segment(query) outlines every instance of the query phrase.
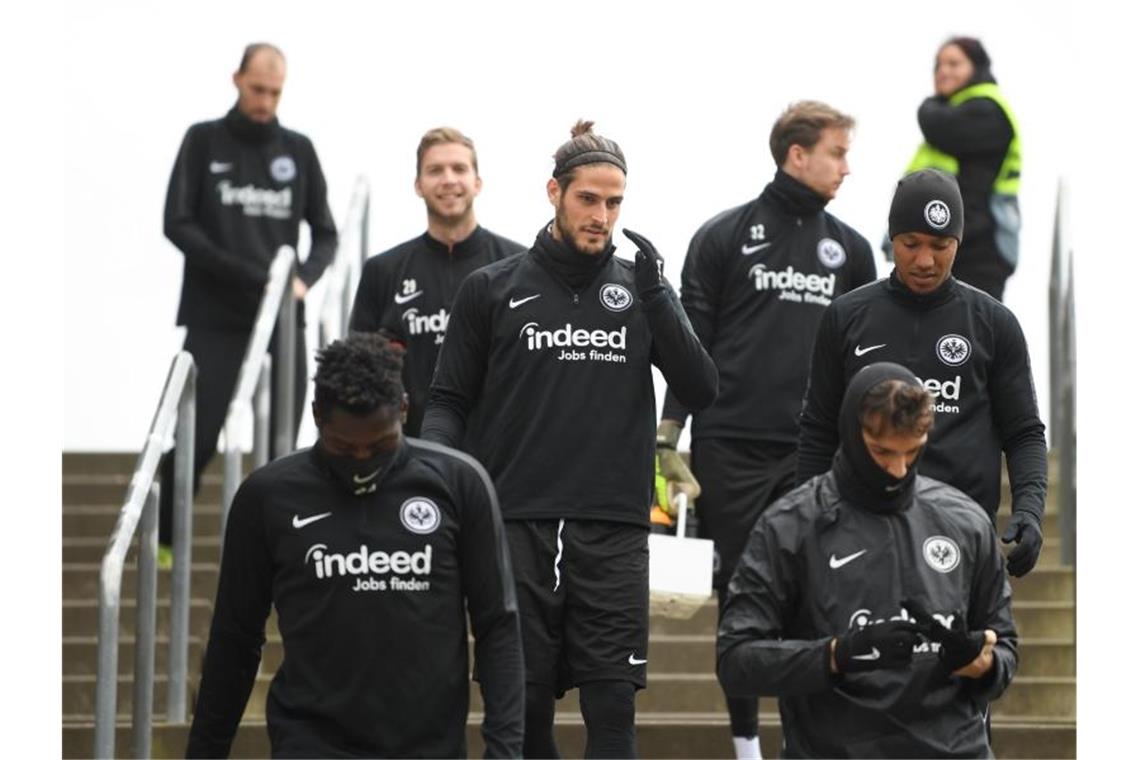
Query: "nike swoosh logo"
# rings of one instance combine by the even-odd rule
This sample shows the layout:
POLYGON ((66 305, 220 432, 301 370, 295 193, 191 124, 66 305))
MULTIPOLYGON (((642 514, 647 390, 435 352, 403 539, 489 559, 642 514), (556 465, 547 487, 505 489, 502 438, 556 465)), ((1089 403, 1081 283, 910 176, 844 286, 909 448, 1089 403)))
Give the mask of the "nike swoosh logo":
POLYGON ((294 528, 299 529, 304 527, 309 524, 317 521, 332 515, 332 512, 327 512, 302 519, 299 515, 294 515, 292 522, 294 528))
POLYGON ((880 658, 880 652, 876 647, 872 647, 870 654, 860 655, 852 655, 851 659, 860 660, 873 661, 880 658))
POLYGON ((854 348, 854 353, 856 357, 860 357, 872 351, 882 348, 886 346, 886 344, 879 344, 865 348, 858 345, 854 348))
POLYGON ((376 478, 381 471, 381 469, 379 469, 369 475, 363 477, 355 474, 353 476, 353 482, 356 484, 365 484, 376 478))
POLYGON ((541 297, 541 294, 537 294, 531 296, 520 299, 516 299, 512 298, 509 302, 509 308, 514 309, 521 305, 537 298, 541 297))
POLYGON ((829 560, 829 565, 831 569, 837 569, 845 565, 861 556, 868 551, 865 549, 847 556, 841 559, 837 559, 833 553, 829 560))
POLYGON ((209 166, 210 173, 216 173, 214 174, 227 172, 231 170, 233 166, 233 163, 211 162, 209 166))
POLYGON ((631 653, 628 659, 628 663, 633 666, 646 664, 648 659, 637 659, 634 653, 631 653))
POLYGON ((405 295, 395 294, 394 299, 395 303, 400 304, 406 303, 418 297, 423 294, 423 290, 421 290, 411 294, 405 295))
POLYGON ((747 256, 771 246, 771 241, 752 246, 746 245, 742 245, 741 252, 742 254, 747 256))

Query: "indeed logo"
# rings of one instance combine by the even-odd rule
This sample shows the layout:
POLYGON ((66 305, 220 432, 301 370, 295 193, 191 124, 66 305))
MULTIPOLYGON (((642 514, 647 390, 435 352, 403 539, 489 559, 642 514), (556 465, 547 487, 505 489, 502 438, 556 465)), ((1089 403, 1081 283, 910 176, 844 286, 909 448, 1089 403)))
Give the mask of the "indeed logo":
POLYGON ((410 335, 421 335, 427 333, 445 333, 448 324, 450 314, 442 307, 436 314, 420 315, 416 306, 405 311, 402 315, 407 324, 407 330, 410 335))
POLYGON ((526 336, 528 350, 537 350, 556 347, 581 347, 610 348, 622 350, 626 349, 626 325, 615 331, 576 329, 569 323, 564 327, 553 330, 542 330, 535 321, 525 324, 520 333, 520 337, 526 336))
POLYGON ((397 551, 390 554, 383 551, 370 552, 366 545, 361 545, 360 550, 349 554, 329 553, 326 544, 315 544, 306 552, 305 562, 312 560, 317 578, 343 577, 347 575, 383 574, 406 575, 430 575, 431 571, 432 548, 430 544, 426 544, 423 551, 412 553, 397 551))
POLYGON ((953 379, 944 381, 936 379, 920 380, 924 389, 928 391, 935 400, 934 412, 957 413, 961 410, 958 406, 945 403, 945 401, 956 401, 960 400, 962 376, 957 374, 953 379))
POLYGON ((245 215, 254 216, 268 216, 276 218, 288 218, 291 214, 292 189, 288 187, 281 190, 259 188, 249 184, 235 188, 229 180, 222 180, 216 185, 223 206, 242 205, 245 215))
POLYGON ((754 281, 756 291, 781 290, 780 300, 815 303, 823 305, 829 304, 834 293, 836 277, 834 273, 829 275, 807 274, 797 271, 790 265, 784 270, 768 270, 765 264, 756 264, 749 271, 749 275, 754 281))

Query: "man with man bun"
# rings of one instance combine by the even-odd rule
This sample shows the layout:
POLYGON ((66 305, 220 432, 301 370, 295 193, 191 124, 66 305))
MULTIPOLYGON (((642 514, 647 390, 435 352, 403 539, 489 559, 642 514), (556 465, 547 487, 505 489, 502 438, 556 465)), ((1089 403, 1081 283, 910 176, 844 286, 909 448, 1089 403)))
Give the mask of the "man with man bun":
POLYGON ((1002 453, 1006 459, 1012 495, 1012 517, 1001 540, 1018 544, 1008 555, 1008 570, 1012 576, 1025 576, 1035 565, 1043 543, 1042 526, 1046 486, 1046 446, 1024 334, 1012 311, 991 296, 952 277, 951 270, 964 227, 963 204, 956 179, 937 169, 923 169, 900 179, 890 208, 889 227, 895 265, 890 277, 836 299, 825 311, 815 341, 801 419, 796 481, 800 483, 829 468, 839 443, 839 411, 847 383, 862 367, 877 361, 895 361, 913 370, 934 398, 937 418, 921 473, 955 486, 974 499, 994 521, 1000 500, 1002 453))
POLYGON ((539 231, 531 250, 477 270, 459 288, 431 390, 422 436, 452 446, 464 442, 491 473, 501 500, 518 593, 526 668, 526 730, 523 750, 526 757, 558 757, 553 734, 555 699, 577 686, 587 733, 586 757, 634 757, 634 695, 645 684, 648 638, 648 520, 653 488, 655 398, 650 365, 657 365, 679 399, 694 410, 709 405, 716 395, 716 369, 688 322, 672 288, 662 275, 663 259, 645 237, 623 230, 637 248, 635 264, 615 257, 612 239, 625 193, 627 160, 617 142, 593 133, 591 122, 579 122, 554 157, 554 171, 545 188, 556 217, 539 231), (477 421, 470 416, 478 405, 483 410, 477 421))

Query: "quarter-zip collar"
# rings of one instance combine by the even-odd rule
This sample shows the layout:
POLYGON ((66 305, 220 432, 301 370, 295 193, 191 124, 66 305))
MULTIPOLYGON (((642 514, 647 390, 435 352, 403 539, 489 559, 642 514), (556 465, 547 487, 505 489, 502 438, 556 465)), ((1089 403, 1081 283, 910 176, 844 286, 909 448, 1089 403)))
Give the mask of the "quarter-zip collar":
POLYGON ((452 246, 431 236, 428 232, 424 232, 421 239, 425 248, 433 252, 456 259, 461 259, 476 255, 481 252, 483 240, 487 233, 481 226, 476 226, 472 233, 462 240, 455 242, 452 246))
POLYGON ((932 309, 945 303, 954 297, 958 283, 953 276, 949 276, 937 289, 929 293, 917 293, 909 289, 898 277, 897 270, 893 269, 888 279, 887 290, 891 297, 909 307, 924 311, 932 309))
POLYGON ((558 280, 566 285, 573 291, 580 291, 594 281, 598 274, 607 267, 616 249, 611 241, 605 250, 596 255, 584 254, 572 249, 563 242, 555 239, 551 233, 551 225, 549 224, 537 234, 533 250, 536 260, 558 280))

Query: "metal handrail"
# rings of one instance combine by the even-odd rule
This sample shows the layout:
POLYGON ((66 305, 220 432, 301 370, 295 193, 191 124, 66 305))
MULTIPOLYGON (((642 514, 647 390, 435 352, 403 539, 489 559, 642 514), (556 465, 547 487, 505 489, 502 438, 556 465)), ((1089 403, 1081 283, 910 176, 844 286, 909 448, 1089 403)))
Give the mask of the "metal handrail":
POLYGON ((123 571, 132 539, 141 524, 138 559, 138 597, 136 607, 136 627, 133 725, 135 757, 149 757, 155 638, 155 611, 157 604, 157 515, 160 485, 154 480, 166 440, 174 433, 173 533, 174 549, 171 589, 171 618, 167 712, 168 721, 185 722, 189 611, 192 480, 194 451, 196 368, 191 354, 181 350, 174 358, 144 446, 131 479, 126 497, 102 560, 100 572, 98 654, 96 688, 94 758, 114 757, 118 678, 119 621, 123 571))
POLYGON ((1067 565, 1076 565, 1076 343, 1073 265, 1073 254, 1069 226, 1068 184, 1062 177, 1058 182, 1049 290, 1050 386, 1050 446, 1057 456, 1059 467, 1057 487, 1060 512, 1061 563, 1067 565))
POLYGON ((334 340, 347 334, 357 282, 368 254, 368 235, 370 220, 370 187, 365 175, 357 175, 335 257, 326 274, 326 287, 316 311, 319 315, 318 345, 323 348, 334 340), (347 233, 353 230, 358 230, 357 240, 353 240, 347 233))
POLYGON ((271 367, 276 369, 279 381, 276 426, 276 456, 286 453, 294 448, 282 439, 291 439, 293 427, 293 394, 296 328, 296 304, 291 292, 291 282, 296 256, 294 248, 281 245, 269 269, 269 275, 223 426, 224 440, 223 484, 221 502, 221 523, 223 535, 229 510, 241 479, 241 445, 239 433, 252 408, 254 423, 254 461, 258 466, 268 461, 268 389, 271 367), (278 329, 275 357, 271 363, 267 355, 275 324, 278 329))

